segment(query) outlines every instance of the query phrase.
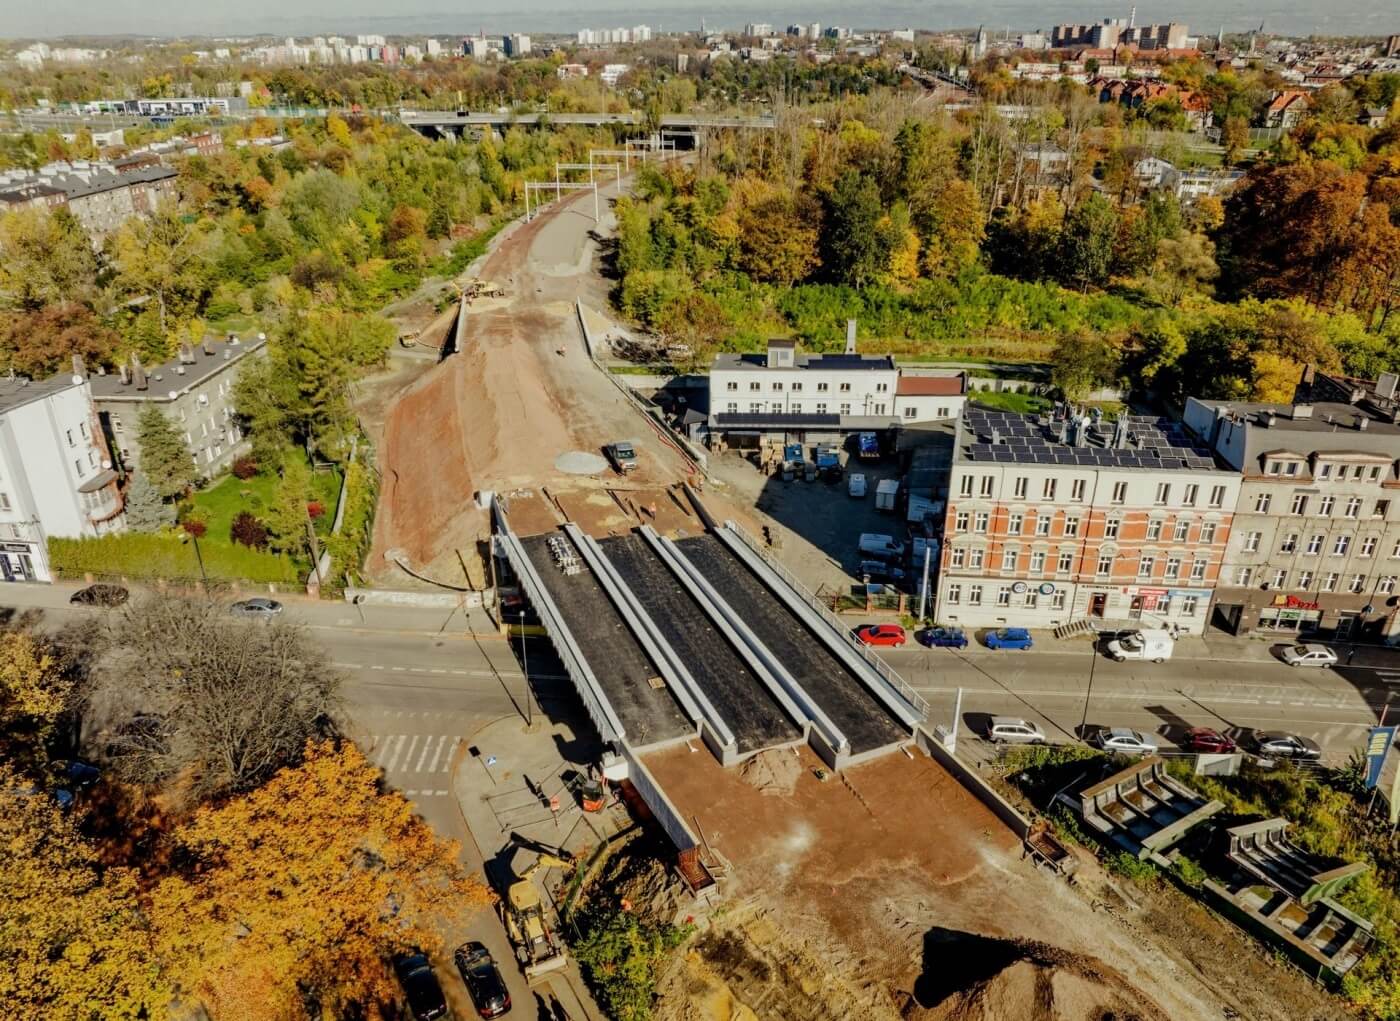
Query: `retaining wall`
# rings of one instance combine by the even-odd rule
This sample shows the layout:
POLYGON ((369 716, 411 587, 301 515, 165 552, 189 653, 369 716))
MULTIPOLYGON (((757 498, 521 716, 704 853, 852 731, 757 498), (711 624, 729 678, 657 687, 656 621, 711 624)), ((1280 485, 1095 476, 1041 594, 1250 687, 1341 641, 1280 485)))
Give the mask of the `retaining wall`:
POLYGON ((915 729, 915 741, 917 745, 942 765, 971 793, 989 809, 1022 840, 1026 839, 1030 829, 1030 821, 995 790, 968 765, 963 762, 945 748, 934 736, 920 727, 915 729))

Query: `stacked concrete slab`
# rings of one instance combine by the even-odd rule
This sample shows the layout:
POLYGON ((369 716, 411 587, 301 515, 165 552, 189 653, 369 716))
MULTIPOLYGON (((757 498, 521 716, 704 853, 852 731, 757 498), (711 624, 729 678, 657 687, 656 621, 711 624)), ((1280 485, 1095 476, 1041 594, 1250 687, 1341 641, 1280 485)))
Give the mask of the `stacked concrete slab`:
POLYGON ((1134 763, 1103 781, 1080 790, 1077 800, 1065 798, 1090 827, 1101 836, 1136 854, 1139 859, 1154 858, 1167 865, 1161 856, 1196 827, 1224 808, 1220 802, 1203 798, 1168 775, 1163 759, 1154 756, 1134 763))

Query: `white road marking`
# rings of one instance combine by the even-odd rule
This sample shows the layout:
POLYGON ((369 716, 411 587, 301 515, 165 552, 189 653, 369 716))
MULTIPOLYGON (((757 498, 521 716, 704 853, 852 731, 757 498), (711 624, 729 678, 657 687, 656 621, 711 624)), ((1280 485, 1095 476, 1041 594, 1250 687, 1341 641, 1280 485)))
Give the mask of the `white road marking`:
POLYGON ((413 758, 414 750, 420 739, 420 735, 413 735, 409 743, 406 754, 403 760, 402 767, 405 772, 410 772, 410 764, 413 758))
POLYGON ((447 754, 441 768, 442 773, 450 770, 452 760, 456 750, 462 739, 459 735, 453 738, 450 746, 447 750, 447 754))
MULTIPOLYGON (((439 762, 445 745, 447 740, 447 735, 443 735, 438 738, 432 759, 427 771, 431 773, 437 772, 439 762)), ((425 746, 423 755, 427 756, 427 747, 425 746)), ((420 760, 420 772, 422 768, 422 763, 420 760)))
POLYGON ((371 665, 370 669, 383 671, 385 669, 383 665, 375 664, 371 665))
MULTIPOLYGON (((424 742, 419 758, 413 772, 421 772, 428 757, 430 748, 433 740, 430 735, 424 742)), ((439 738, 439 747, 443 739, 439 738)))
POLYGON ((404 747, 404 744, 407 739, 406 735, 398 735, 395 748, 392 756, 384 767, 385 772, 392 772, 396 766, 404 747))
POLYGON ((429 671, 433 674, 445 674, 447 671, 444 669, 434 668, 429 671))
POLYGON ((384 737, 382 744, 378 746, 374 759, 375 765, 382 769, 386 762, 397 735, 391 735, 384 737))
POLYGON ((407 669, 402 666, 394 666, 391 668, 393 672, 403 672, 407 669))

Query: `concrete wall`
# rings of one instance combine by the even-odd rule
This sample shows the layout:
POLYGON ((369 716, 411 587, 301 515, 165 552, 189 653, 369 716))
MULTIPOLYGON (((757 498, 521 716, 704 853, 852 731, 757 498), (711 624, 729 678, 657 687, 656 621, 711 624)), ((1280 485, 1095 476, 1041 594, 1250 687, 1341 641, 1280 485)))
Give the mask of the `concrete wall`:
POLYGON ((679 811, 647 769, 638 754, 625 742, 620 742, 620 752, 629 765, 629 780, 648 806, 656 820, 678 851, 684 851, 698 846, 698 841, 679 811))
POLYGON ((1023 841, 1030 831, 1030 821, 999 794, 968 765, 964 763, 951 753, 932 735, 919 727, 915 732, 915 741, 918 746, 937 761, 1023 841))

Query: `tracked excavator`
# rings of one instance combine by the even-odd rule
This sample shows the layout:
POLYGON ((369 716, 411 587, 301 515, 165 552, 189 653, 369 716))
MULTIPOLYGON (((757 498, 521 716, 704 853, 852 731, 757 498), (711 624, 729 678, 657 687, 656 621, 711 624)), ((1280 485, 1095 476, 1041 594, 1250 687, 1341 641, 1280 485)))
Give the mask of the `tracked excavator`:
POLYGON ((531 979, 563 967, 567 960, 563 946, 549 925, 539 890, 532 877, 542 869, 554 867, 571 871, 575 864, 573 856, 561 849, 545 850, 542 845, 513 836, 513 840, 520 846, 538 851, 538 857, 509 887, 502 905, 503 920, 518 961, 527 978, 531 979))

